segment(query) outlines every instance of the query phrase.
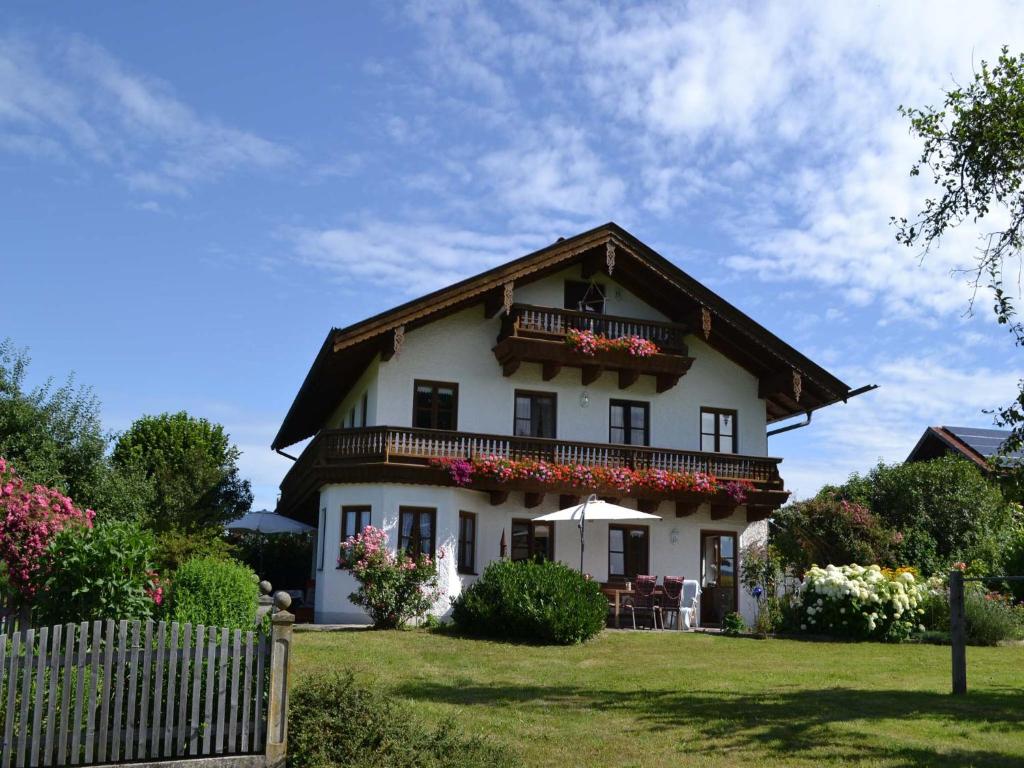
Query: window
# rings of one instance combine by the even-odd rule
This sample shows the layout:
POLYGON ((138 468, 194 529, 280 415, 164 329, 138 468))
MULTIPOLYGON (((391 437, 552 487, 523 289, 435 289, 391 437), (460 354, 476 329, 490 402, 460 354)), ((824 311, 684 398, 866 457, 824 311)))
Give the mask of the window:
POLYGON ((616 578, 634 578, 639 575, 644 575, 649 573, 648 558, 649 554, 648 539, 648 526, 609 525, 609 556, 609 579, 616 578))
POLYGON ((564 308, 571 310, 603 314, 605 310, 605 293, 604 286, 600 284, 586 281, 566 280, 564 288, 564 308))
POLYGON ((344 541, 350 537, 360 533, 365 527, 371 523, 371 510, 370 506, 343 506, 341 509, 341 526, 340 541, 344 541))
POLYGON ((459 513, 459 529, 457 567, 460 573, 475 574, 476 514, 464 511, 459 513))
POLYGON ((361 401, 361 426, 365 427, 368 426, 368 392, 364 392, 361 401))
POLYGON ((414 403, 413 426, 417 428, 453 430, 457 429, 457 411, 458 385, 453 383, 422 381, 416 381, 414 387, 414 403))
POLYGON ((355 404, 351 408, 346 420, 348 426, 353 427, 357 427, 361 425, 356 421, 356 417, 357 413, 355 404))
POLYGON ((317 555, 317 570, 323 570, 325 553, 324 552, 325 541, 324 538, 327 508, 321 508, 319 515, 318 525, 316 533, 317 555))
POLYGON ((401 507, 399 515, 399 550, 407 552, 416 558, 423 553, 433 558, 435 554, 435 538, 436 510, 431 508, 401 507))
POLYGON ((521 436, 548 438, 556 438, 556 394, 550 393, 516 391, 515 400, 514 435, 521 436))
POLYGON ((737 418, 735 410, 727 410, 708 408, 701 408, 701 451, 728 453, 734 453, 738 452, 737 429, 737 418))
POLYGON ((547 522, 537 522, 526 520, 512 520, 512 528, 511 559, 515 561, 535 558, 546 560, 553 559, 553 523, 547 522))
POLYGON ((609 429, 609 443, 636 445, 649 445, 649 404, 645 402, 639 402, 616 400, 610 400, 609 429))

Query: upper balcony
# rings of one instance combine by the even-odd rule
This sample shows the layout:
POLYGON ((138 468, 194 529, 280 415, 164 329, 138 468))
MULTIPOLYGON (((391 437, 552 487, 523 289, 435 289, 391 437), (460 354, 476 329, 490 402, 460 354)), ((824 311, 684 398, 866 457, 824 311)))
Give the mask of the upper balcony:
POLYGON ((635 383, 640 375, 655 375, 657 392, 663 392, 676 385, 692 364, 684 339, 687 329, 682 324, 606 315, 549 307, 513 304, 503 321, 497 344, 493 350, 506 376, 512 375, 524 361, 542 365, 542 376, 545 381, 553 379, 565 365, 581 369, 582 385, 589 385, 605 371, 617 372, 620 389, 625 389, 635 383), (586 355, 567 344, 569 330, 587 331, 612 339, 635 336, 653 342, 659 350, 656 354, 640 357, 623 350, 598 351, 595 355, 586 355))
MULTIPOLYGON (((282 482, 279 510, 295 517, 311 517, 307 500, 316 503, 315 493, 324 483, 391 482, 446 486, 455 484, 449 471, 437 465, 437 460, 498 458, 512 461, 539 460, 551 465, 609 469, 658 470, 675 473, 714 475, 723 484, 733 480, 746 481, 750 486, 745 502, 748 520, 762 519, 788 499, 777 467, 781 459, 775 458, 460 432, 383 426, 363 428, 322 430, 308 445, 282 482)), ((489 493, 492 505, 505 502, 511 491, 524 492, 523 506, 529 508, 539 505, 545 494, 558 494, 565 507, 582 495, 594 492, 606 498, 636 498, 641 509, 654 509, 661 501, 675 501, 677 516, 691 515, 702 502, 710 502, 713 520, 730 516, 740 502, 723 490, 713 493, 643 487, 624 492, 621 488, 596 485, 575 485, 571 480, 541 482, 527 479, 498 480, 481 476, 462 484, 466 487, 489 493)))

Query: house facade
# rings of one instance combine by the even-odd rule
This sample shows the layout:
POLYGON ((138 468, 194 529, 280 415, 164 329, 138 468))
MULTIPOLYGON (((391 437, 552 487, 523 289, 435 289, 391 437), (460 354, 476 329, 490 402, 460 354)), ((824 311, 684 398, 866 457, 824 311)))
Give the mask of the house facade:
POLYGON ((777 459, 768 455, 769 426, 858 394, 616 225, 607 224, 328 335, 275 440, 278 451, 312 437, 282 482, 278 511, 318 527, 314 563, 316 622, 364 621, 362 611, 347 600, 355 581, 337 566, 339 543, 368 524, 385 529, 392 545, 438 556, 444 596, 435 611, 446 614, 453 599, 495 558, 550 557, 579 567, 579 532, 573 523, 535 523, 534 518, 575 503, 592 493, 661 517, 646 524, 587 523, 583 569, 601 582, 618 583, 641 574, 673 575, 702 581, 701 623, 714 624, 733 609, 752 616, 753 606, 737 584, 742 548, 766 536, 767 518, 788 498, 777 459))

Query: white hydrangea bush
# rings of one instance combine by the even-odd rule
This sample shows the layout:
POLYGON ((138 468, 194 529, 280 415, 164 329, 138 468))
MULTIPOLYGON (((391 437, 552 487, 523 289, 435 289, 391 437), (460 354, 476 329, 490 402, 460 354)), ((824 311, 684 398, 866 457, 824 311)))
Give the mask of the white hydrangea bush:
POLYGON ((806 572, 795 601, 800 619, 800 629, 808 633, 899 642, 924 629, 921 623, 928 586, 916 577, 912 569, 884 570, 877 565, 863 566, 858 565, 838 566, 829 565, 824 568, 814 566, 806 572))

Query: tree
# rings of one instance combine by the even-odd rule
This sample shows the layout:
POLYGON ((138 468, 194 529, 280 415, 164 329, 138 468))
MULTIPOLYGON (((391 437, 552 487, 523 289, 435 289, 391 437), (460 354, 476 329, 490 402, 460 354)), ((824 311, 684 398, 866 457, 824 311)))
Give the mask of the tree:
POLYGON ((145 516, 154 494, 151 485, 143 472, 131 465, 113 466, 107 454, 111 438, 103 431, 100 415, 100 404, 90 388, 75 385, 73 375, 57 388, 52 378, 32 390, 25 389, 30 359, 26 349, 17 349, 9 338, 0 342, 0 454, 13 466, 28 485, 38 484, 58 490, 72 497, 78 504, 95 509, 110 517, 139 520, 145 516))
MULTIPOLYGON (((921 156, 911 169, 912 177, 928 171, 942 194, 927 198, 915 219, 894 218, 897 241, 909 247, 920 248, 924 254, 939 243, 945 233, 967 221, 976 223, 996 220, 993 229, 982 237, 972 274, 975 291, 984 284, 992 291, 993 308, 999 323, 1007 326, 1019 347, 1024 345, 1024 328, 1002 278, 1008 260, 1020 260, 1024 238, 1024 55, 1011 56, 1005 46, 994 67, 983 61, 970 84, 946 92, 943 108, 900 108, 901 114, 910 120, 911 132, 924 142, 921 156)), ((1015 401, 995 412, 997 424, 1011 428, 1011 436, 1002 451, 1009 454, 1024 447, 1024 381, 1020 382, 1015 401)))
POLYGON ((158 532, 172 531, 190 532, 218 528, 246 513, 252 504, 252 495, 249 481, 240 479, 237 464, 240 453, 221 426, 183 412, 142 417, 118 438, 113 453, 113 463, 120 468, 139 468, 154 485, 154 501, 147 525, 158 532))

